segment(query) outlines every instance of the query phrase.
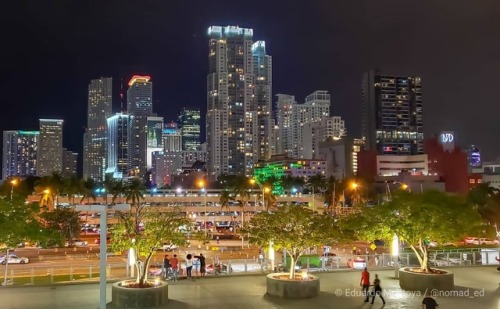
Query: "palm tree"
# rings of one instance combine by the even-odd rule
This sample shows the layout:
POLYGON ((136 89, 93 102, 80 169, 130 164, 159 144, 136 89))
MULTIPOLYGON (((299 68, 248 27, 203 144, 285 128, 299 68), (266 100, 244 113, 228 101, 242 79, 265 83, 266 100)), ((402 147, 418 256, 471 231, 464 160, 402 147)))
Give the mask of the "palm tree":
POLYGON ((318 193, 318 191, 326 186, 326 179, 324 175, 320 173, 317 174, 312 176, 308 178, 306 185, 314 194, 318 193))
POLYGON ((68 196, 69 200, 70 199, 72 204, 76 204, 75 203, 74 199, 76 194, 80 193, 81 189, 81 183, 77 176, 73 175, 69 177, 64 179, 64 191, 68 196))
POLYGON ((221 210, 224 210, 225 208, 229 211, 230 209, 229 202, 235 199, 231 196, 231 195, 230 191, 226 190, 222 190, 221 193, 219 201, 221 205, 221 210))
POLYGON ((326 181, 326 189, 324 193, 325 202, 327 203, 328 207, 329 210, 332 211, 336 203, 336 202, 337 181, 333 175, 332 174, 326 181))
POLYGON ((140 204, 144 197, 143 193, 145 189, 144 185, 139 178, 133 178, 125 187, 125 193, 126 201, 131 203, 131 210, 134 216, 134 223, 137 230, 139 229, 140 221, 142 216, 142 212, 145 206, 140 204), (135 209, 134 213, 132 209, 135 209))
POLYGON ((124 194, 126 190, 126 188, 121 180, 115 180, 110 192, 112 195, 112 203, 115 203, 116 199, 124 194))
POLYGON ((85 199, 87 199, 87 203, 90 203, 90 199, 94 200, 95 201, 96 200, 96 196, 95 191, 96 185, 94 181, 90 178, 86 180, 80 180, 81 182, 80 187, 81 185, 82 197, 80 203, 85 199))

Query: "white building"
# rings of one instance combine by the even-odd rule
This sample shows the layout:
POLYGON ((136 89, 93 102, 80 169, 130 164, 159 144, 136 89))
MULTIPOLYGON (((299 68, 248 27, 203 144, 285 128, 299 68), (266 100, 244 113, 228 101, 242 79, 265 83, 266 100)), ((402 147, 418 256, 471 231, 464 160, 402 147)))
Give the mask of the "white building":
POLYGON ((100 182, 104 180, 106 167, 107 151, 107 142, 106 121, 112 114, 112 78, 91 79, 88 90, 87 125, 84 135, 83 168, 83 179, 91 179, 96 182, 100 182))
POLYGON ((316 122, 309 122, 304 124, 302 131, 302 136, 303 158, 310 159, 316 158, 319 148, 319 143, 328 140, 338 140, 346 135, 345 122, 338 116, 331 117, 328 117, 316 122))
POLYGON ((268 154, 268 150, 260 150, 261 146, 266 146, 270 121, 271 107, 271 87, 272 65, 270 56, 266 55, 264 42, 253 42, 253 30, 236 26, 212 26, 208 28, 209 44, 209 69, 207 79, 207 104, 206 135, 208 158, 208 176, 213 179, 222 174, 243 174, 250 175, 260 155, 268 154))
POLYGON ((428 175, 428 158, 427 154, 423 154, 419 155, 377 155, 376 159, 377 169, 377 176, 397 176, 403 171, 407 171, 410 173, 417 174, 428 175))

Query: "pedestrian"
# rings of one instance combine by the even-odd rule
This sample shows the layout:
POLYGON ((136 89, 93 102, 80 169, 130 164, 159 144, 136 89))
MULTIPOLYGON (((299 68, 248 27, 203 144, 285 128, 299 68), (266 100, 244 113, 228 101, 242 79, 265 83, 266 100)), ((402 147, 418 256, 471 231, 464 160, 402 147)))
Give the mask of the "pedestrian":
POLYGON ((163 275, 164 279, 167 279, 171 268, 170 259, 169 261, 168 255, 165 255, 163 261, 163 275))
POLYGON ((264 255, 261 253, 260 253, 258 258, 259 260, 259 264, 262 265, 264 260, 264 255))
POLYGON ((173 280, 176 281, 177 281, 178 274, 179 268, 179 262, 175 253, 173 257, 173 258, 169 260, 172 271, 173 276, 173 280))
MULTIPOLYGON (((497 256, 495 259, 496 259, 496 262, 497 260, 500 264, 500 257, 497 256)), ((499 271, 500 271, 500 266, 496 269, 499 271)))
POLYGON ((422 302, 422 309, 435 309, 439 307, 439 306, 438 302, 427 293, 428 289, 426 289, 426 291, 424 295, 424 298, 422 302))
POLYGON ((373 283, 374 288, 372 292, 372 299, 371 304, 374 304, 375 297, 378 296, 380 297, 383 302, 384 306, 385 305, 385 301, 382 295, 382 290, 380 282, 380 278, 379 280, 377 273, 375 276, 374 285, 373 283))
POLYGON ((355 255, 356 253, 356 249, 357 249, 355 245, 352 250, 352 254, 355 255))
POLYGON ((378 267, 379 262, 379 258, 377 254, 378 253, 375 253, 375 257, 374 258, 376 267, 377 265, 378 267))
POLYGON ((186 273, 187 279, 192 279, 192 269, 193 265, 192 256, 191 254, 187 254, 186 259, 186 273))
POLYGON ((205 257, 201 252, 198 256, 194 256, 199 260, 200 266, 200 274, 201 278, 205 278, 206 270, 206 262, 205 257))
POLYGON ((366 296, 364 303, 365 302, 369 302, 369 298, 370 294, 369 295, 370 279, 370 274, 367 269, 366 266, 361 274, 360 286, 362 287, 362 295, 366 296))
POLYGON ((217 244, 219 244, 219 236, 217 236, 216 239, 217 244))

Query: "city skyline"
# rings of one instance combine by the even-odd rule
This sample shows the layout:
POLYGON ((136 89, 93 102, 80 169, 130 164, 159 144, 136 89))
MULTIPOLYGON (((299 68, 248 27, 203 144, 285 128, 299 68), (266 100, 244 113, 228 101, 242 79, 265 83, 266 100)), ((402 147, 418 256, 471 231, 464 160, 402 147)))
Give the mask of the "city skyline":
MULTIPOLYGON (((361 6, 295 1, 289 13, 273 19, 272 9, 285 9, 278 4, 271 4, 268 10, 261 10, 257 1, 254 8, 238 4, 226 5, 219 3, 213 7, 197 6, 192 10, 181 4, 141 5, 138 11, 124 3, 117 11, 113 3, 90 8, 83 3, 74 3, 58 7, 33 3, 12 5, 12 13, 3 20, 11 26, 23 24, 7 35, 4 59, 11 59, 2 68, 2 82, 0 86, 4 95, 0 102, 6 112, 2 113, 1 130, 37 130, 39 118, 64 119, 64 146, 82 156, 83 136, 87 103, 87 86, 91 80, 106 76, 113 77, 113 114, 120 111, 120 83, 124 84, 122 92, 127 90, 126 82, 135 74, 150 74, 153 84, 154 112, 168 121, 173 120, 182 107, 199 107, 204 121, 206 109, 206 88, 208 41, 206 30, 211 25, 238 25, 254 29, 257 39, 266 41, 267 53, 273 57, 273 106, 277 100, 274 94, 289 93, 301 98, 318 88, 331 92, 333 114, 344 118, 349 136, 358 137, 361 133, 361 87, 362 73, 378 67, 383 73, 422 77, 424 110, 425 136, 442 131, 454 131, 459 145, 476 144, 488 161, 500 154, 500 146, 491 142, 500 126, 493 112, 500 67, 497 57, 500 47, 492 32, 486 30, 500 27, 500 22, 494 18, 500 10, 499 3, 485 2, 479 5, 458 1, 435 4, 401 4, 391 1, 391 11, 365 1, 361 6), (313 20, 298 24, 301 14, 318 16, 313 20), (99 57, 89 52, 97 46, 101 49, 99 57), (113 23, 105 23, 107 14, 112 14, 113 23), (404 36, 400 31, 401 26, 409 29, 404 36), (134 23, 128 22, 135 16, 134 23), (174 27, 183 24, 187 27, 174 27)), ((201 138, 205 137, 203 120, 201 138)))

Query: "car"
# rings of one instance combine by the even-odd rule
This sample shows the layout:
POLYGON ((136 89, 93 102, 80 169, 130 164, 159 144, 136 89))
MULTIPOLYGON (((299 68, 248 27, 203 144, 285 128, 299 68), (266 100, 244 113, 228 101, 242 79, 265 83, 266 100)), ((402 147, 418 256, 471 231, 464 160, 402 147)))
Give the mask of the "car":
MULTIPOLYGON (((18 257, 17 255, 13 254, 9 254, 8 260, 8 264, 25 264, 29 263, 29 259, 26 257, 18 257)), ((6 260, 5 255, 1 257, 0 258, 0 262, 3 266, 4 265, 6 264, 6 260)))
POLYGON ((225 274, 229 275, 233 270, 232 267, 228 267, 228 265, 223 263, 219 263, 214 266, 214 264, 210 264, 206 265, 206 273, 209 274, 219 275, 220 274, 225 274))
POLYGON ((476 241, 475 239, 474 244, 477 245, 498 245, 499 243, 500 242, 496 239, 482 238, 480 238, 476 241))
POLYGON ((65 244, 66 247, 73 246, 79 247, 83 247, 88 245, 88 242, 83 240, 78 239, 74 239, 71 243, 67 242, 65 244))
POLYGON ((172 251, 178 248, 178 246, 174 244, 170 243, 163 243, 162 247, 161 248, 162 250, 167 251, 172 251))
POLYGON ((466 237, 464 240, 465 244, 468 245, 472 245, 476 243, 476 242, 479 243, 479 239, 476 237, 466 237))
MULTIPOLYGON (((100 237, 98 238, 96 238, 94 242, 96 244, 100 244, 100 237)), ((111 243, 110 242, 110 238, 109 236, 105 239, 107 240, 107 244, 111 243)))

